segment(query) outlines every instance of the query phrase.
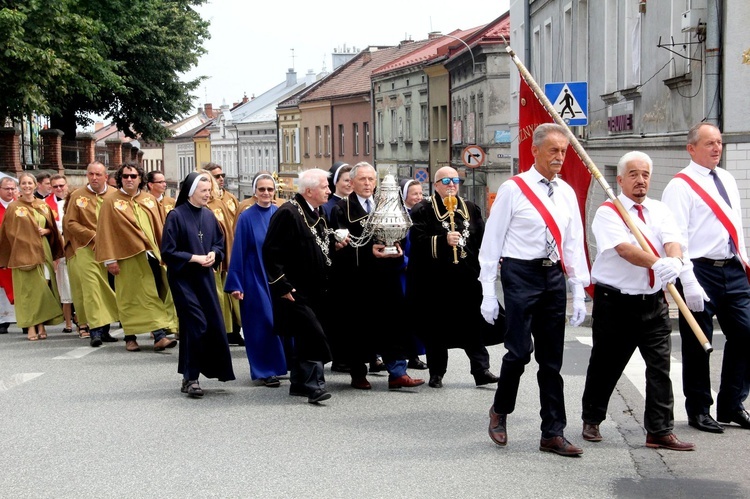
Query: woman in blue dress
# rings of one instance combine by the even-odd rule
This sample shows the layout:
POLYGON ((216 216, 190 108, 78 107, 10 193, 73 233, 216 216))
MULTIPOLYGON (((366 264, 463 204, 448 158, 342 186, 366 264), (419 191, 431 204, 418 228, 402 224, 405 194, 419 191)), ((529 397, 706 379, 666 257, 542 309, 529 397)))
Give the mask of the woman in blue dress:
POLYGON ((266 235, 270 219, 278 208, 273 202, 274 193, 277 187, 272 175, 265 173, 260 173, 254 178, 253 187, 256 203, 240 214, 237 222, 229 269, 224 290, 240 301, 240 310, 245 340, 245 346, 250 366, 251 380, 258 380, 268 387, 280 387, 279 376, 287 375, 287 366, 282 341, 273 331, 273 312, 268 283, 262 259, 262 248, 266 235))

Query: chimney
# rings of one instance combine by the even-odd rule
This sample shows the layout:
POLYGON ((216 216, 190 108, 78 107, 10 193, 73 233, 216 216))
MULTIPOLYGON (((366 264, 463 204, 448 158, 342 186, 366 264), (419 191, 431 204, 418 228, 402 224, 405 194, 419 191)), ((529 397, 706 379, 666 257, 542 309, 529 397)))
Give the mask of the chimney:
POLYGON ((372 54, 371 54, 370 50, 367 50, 362 53, 362 65, 366 65, 367 63, 371 62, 372 58, 372 54))
POLYGON ((204 113, 210 118, 214 118, 212 104, 210 103, 206 103, 204 107, 204 113))
POLYGON ((242 102, 243 104, 249 101, 248 97, 247 96, 245 92, 242 99, 242 102))
POLYGON ((289 68, 289 69, 286 76, 286 85, 287 87, 291 87, 297 84, 297 76, 296 72, 293 68, 289 68))

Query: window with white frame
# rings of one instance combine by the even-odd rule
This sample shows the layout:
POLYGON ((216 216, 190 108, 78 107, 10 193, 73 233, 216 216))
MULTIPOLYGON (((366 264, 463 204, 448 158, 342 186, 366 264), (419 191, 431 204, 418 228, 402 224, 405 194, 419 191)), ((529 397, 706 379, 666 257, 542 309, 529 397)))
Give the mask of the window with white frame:
POLYGON ((371 141, 370 132, 370 127, 369 122, 363 122, 364 145, 364 154, 368 157, 370 154, 371 141))
POLYGON ((420 140, 429 140, 429 117, 428 108, 427 104, 420 104, 420 140))
POLYGON ((359 155, 360 150, 359 139, 359 124, 357 123, 353 123, 352 129, 353 147, 353 154, 355 155, 359 155))
POLYGON ((405 121, 404 128, 404 140, 411 142, 412 140, 412 130, 411 132, 412 125, 411 106, 405 106, 404 110, 405 112, 404 123, 405 121))
POLYGON ((344 126, 343 124, 339 124, 338 128, 339 134, 339 150, 338 152, 339 156, 343 156, 345 153, 345 133, 344 126))

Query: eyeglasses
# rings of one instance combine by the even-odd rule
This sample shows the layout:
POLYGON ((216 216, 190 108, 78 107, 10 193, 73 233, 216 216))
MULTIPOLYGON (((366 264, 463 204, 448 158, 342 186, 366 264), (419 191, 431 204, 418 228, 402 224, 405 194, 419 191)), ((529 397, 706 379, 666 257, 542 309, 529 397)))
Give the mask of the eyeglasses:
POLYGON ((262 192, 272 192, 276 189, 272 187, 259 187, 255 189, 257 190, 255 191, 262 192))
POLYGON ((137 179, 139 176, 139 174, 126 174, 124 173, 120 176, 124 179, 137 179))
POLYGON ((65 187, 65 184, 61 184, 63 185, 55 185, 51 186, 52 188, 57 189, 61 189, 65 187))
POLYGON ((165 184, 168 182, 165 180, 161 180, 163 181, 152 181, 151 183, 165 184))
POLYGON ((17 189, 14 187, 5 187, 7 188, 2 188, 2 190, 10 191, 14 191, 17 189))
POLYGON ((444 185, 449 185, 452 181, 452 183, 457 185, 460 184, 460 178, 458 177, 455 177, 451 178, 444 178, 437 180, 440 182, 444 185))
POLYGON ((213 176, 215 179, 224 178, 226 177, 226 174, 224 173, 220 173, 222 174, 214 174, 213 176))

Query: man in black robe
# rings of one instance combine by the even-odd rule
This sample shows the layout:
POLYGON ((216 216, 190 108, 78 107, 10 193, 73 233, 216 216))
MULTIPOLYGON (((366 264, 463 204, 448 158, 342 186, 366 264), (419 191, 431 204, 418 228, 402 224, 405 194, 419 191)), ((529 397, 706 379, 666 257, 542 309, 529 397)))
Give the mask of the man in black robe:
POLYGON ((192 397, 202 397, 203 393, 198 381, 199 374, 222 381, 234 380, 232 361, 215 283, 214 274, 224 257, 224 236, 215 217, 205 206, 210 198, 211 182, 205 173, 192 172, 184 180, 174 209, 167 216, 162 238, 161 255, 167 266, 167 275, 179 321, 180 338, 178 372, 183 374, 182 391, 192 397))
POLYGON ((421 335, 425 343, 430 376, 429 387, 440 388, 447 369, 449 348, 463 348, 469 358, 471 371, 477 386, 496 383, 499 379, 490 372, 489 354, 485 346, 499 343, 504 332, 504 320, 497 320, 494 326, 487 324, 481 315, 482 289, 478 278, 480 270, 478 256, 484 230, 484 222, 479 209, 475 204, 458 196, 459 180, 457 171, 450 167, 442 167, 435 173, 435 195, 415 205, 411 213, 413 225, 410 230, 410 256, 407 271, 407 290, 409 302, 418 310, 425 311, 425 327, 421 335), (454 220, 455 227, 451 227, 449 213, 444 202, 448 194, 455 199, 454 220))
MULTIPOLYGON (((400 274, 404 260, 402 250, 396 255, 388 255, 382 250, 386 247, 371 240, 368 243, 356 248, 349 244, 334 255, 334 266, 338 301, 351 303, 354 296, 357 302, 368 306, 366 310, 351 305, 342 309, 346 331, 336 335, 343 341, 344 361, 349 365, 353 388, 365 390, 371 389, 367 376, 366 362, 380 353, 389 373, 389 390, 424 385, 424 380, 411 378, 407 373, 405 344, 408 339, 405 330, 398 326, 405 312, 405 302, 401 287, 400 274), (383 322, 380 318, 391 319, 391 323, 383 322)), ((373 194, 377 179, 375 169, 369 163, 361 162, 352 167, 350 174, 353 191, 347 198, 342 199, 332 211, 332 225, 338 229, 346 229, 354 238, 362 236, 364 228, 361 224, 375 208, 373 194)))
POLYGON ((299 173, 298 192, 293 199, 281 206, 271 218, 263 247, 263 259, 273 304, 274 330, 279 335, 293 337, 293 352, 288 361, 290 372, 290 396, 307 396, 310 404, 330 399, 331 395, 326 389, 323 365, 331 360, 331 354, 325 331, 329 318, 327 299, 329 287, 330 254, 335 244, 341 247, 344 243, 334 243, 324 218, 319 213, 319 207, 326 202, 330 193, 327 171, 315 168, 299 173))

